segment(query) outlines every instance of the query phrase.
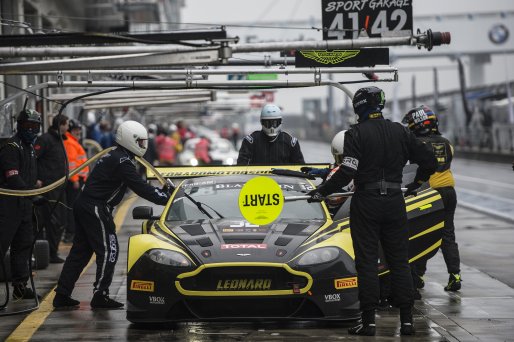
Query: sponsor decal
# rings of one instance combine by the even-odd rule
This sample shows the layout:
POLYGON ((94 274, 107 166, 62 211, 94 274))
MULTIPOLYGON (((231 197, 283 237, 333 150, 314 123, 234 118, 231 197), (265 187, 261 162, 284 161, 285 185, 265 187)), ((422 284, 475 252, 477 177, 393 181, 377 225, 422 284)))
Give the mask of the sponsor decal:
POLYGON ((356 158, 348 157, 344 157, 342 163, 342 165, 348 167, 352 169, 357 170, 359 162, 356 158))
POLYGON ((334 294, 328 294, 324 295, 324 299, 326 303, 333 302, 338 302, 342 299, 340 299, 340 294, 338 293, 334 294))
POLYGON ((334 284, 336 289, 341 289, 354 288, 358 286, 357 277, 351 277, 347 278, 334 279, 334 284))
POLYGON ((15 169, 11 169, 13 170, 7 170, 5 173, 5 177, 8 178, 12 176, 18 175, 19 173, 19 171, 15 169))
POLYGON ((251 291, 260 290, 267 290, 271 289, 272 279, 258 278, 256 279, 234 279, 218 280, 216 288, 217 291, 228 291, 247 290, 251 291))
POLYGON ((238 253, 235 255, 243 257, 250 256, 252 255, 249 253, 238 253))
POLYGON ((114 263, 116 262, 117 258, 117 245, 116 236, 113 234, 109 234, 109 241, 110 249, 109 258, 109 262, 114 263))
POLYGON ((221 247, 222 251, 224 249, 267 249, 267 244, 222 244, 221 247))
POLYGON ((165 305, 165 297, 161 296, 149 296, 149 304, 165 305))
POLYGON ((154 292, 154 283, 153 281, 133 280, 131 282, 130 290, 137 291, 150 292, 154 292))

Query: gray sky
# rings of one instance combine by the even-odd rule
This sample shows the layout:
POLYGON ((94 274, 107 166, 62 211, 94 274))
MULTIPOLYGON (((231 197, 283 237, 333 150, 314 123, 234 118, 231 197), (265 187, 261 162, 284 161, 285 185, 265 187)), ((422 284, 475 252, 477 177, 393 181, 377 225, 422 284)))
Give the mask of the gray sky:
MULTIPOLYGON (((263 22, 277 21, 283 22, 314 19, 321 20, 321 1, 309 0, 262 0, 258 1, 238 0, 185 0, 185 6, 182 10, 182 22, 189 23, 230 24, 257 25, 263 22)), ((413 75, 416 74, 416 90, 418 94, 431 93, 433 86, 433 74, 426 66, 444 66, 448 68, 440 72, 440 87, 442 91, 458 88, 458 81, 455 63, 447 58, 402 60, 394 65, 400 72, 400 79, 398 83, 379 84, 385 91, 389 99, 395 91, 400 98, 410 96, 413 75), (412 68, 425 67, 424 71, 412 72, 412 68)), ((413 5, 414 16, 427 15, 439 15, 486 12, 514 11, 514 0, 414 0, 413 5)), ((302 98, 326 97, 327 92, 326 88, 308 89, 278 90, 275 102, 290 112, 301 112, 302 98)), ((313 30, 269 30, 229 27, 229 35, 237 35, 241 37, 252 34, 272 37, 276 40, 292 40, 301 35, 307 35, 307 39, 321 39, 321 33, 313 30)), ((514 79, 514 60, 512 56, 495 55, 485 69, 485 83, 495 83, 504 82, 506 78, 514 79)), ((443 49, 436 47, 433 51, 449 51, 453 48, 473 47, 477 40, 474 35, 466 34, 466 30, 461 28, 459 32, 454 32, 452 45, 443 49)), ((436 30, 445 30, 446 26, 453 27, 451 22, 442 22, 438 28, 430 27, 436 30)), ((336 98, 335 107, 342 108, 344 101, 343 96, 336 98)), ((486 35, 491 24, 487 23, 480 35, 486 35)), ((420 26, 424 29, 423 24, 414 20, 414 30, 420 26)), ((511 46, 514 39, 514 26, 510 33, 511 46)), ((416 47, 400 47, 412 51, 417 51, 416 47)), ((360 86, 348 86, 354 91, 360 86)), ((473 23, 469 22, 470 27, 477 29, 473 23)), ((468 82, 470 74, 467 70, 468 82)), ((423 49, 424 53, 430 53, 423 49)))

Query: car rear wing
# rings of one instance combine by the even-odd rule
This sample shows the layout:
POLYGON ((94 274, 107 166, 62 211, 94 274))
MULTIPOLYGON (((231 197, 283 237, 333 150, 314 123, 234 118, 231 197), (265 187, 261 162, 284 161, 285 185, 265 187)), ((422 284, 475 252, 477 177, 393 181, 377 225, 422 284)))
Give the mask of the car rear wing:
MULTIPOLYGON (((198 166, 194 167, 188 166, 180 166, 168 167, 158 166, 154 168, 165 178, 178 179, 211 176, 243 175, 248 174, 263 175, 278 174, 277 170, 285 170, 298 172, 297 176, 305 175, 305 178, 312 178, 307 174, 301 174, 301 167, 322 168, 332 168, 331 164, 327 163, 313 163, 311 164, 267 165, 252 165, 244 166, 240 165, 234 166, 198 166)), ((152 169, 147 169, 147 179, 157 179, 157 178, 152 169)))

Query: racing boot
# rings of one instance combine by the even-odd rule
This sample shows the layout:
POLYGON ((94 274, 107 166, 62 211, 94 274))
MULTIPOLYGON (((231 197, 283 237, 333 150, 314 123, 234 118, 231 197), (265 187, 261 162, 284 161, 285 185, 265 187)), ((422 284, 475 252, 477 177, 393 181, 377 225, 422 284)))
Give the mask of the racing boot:
POLYGON ((112 299, 106 294, 99 291, 97 291, 94 295, 90 303, 91 307, 97 309, 95 308, 112 309, 116 309, 120 308, 124 306, 124 304, 116 301, 112 299))
POLYGON ((17 300, 28 299, 35 299, 35 296, 37 295, 38 300, 41 300, 41 296, 36 294, 35 292, 31 288, 27 287, 27 283, 13 283, 13 299, 17 300))
POLYGON ((53 303, 54 308, 58 308, 75 307, 80 305, 80 301, 73 299, 69 296, 63 294, 57 293, 56 294, 54 298, 53 303))
POLYGON ((369 311, 365 311, 362 313, 362 317, 358 325, 348 329, 348 333, 351 335, 372 336, 375 336, 376 331, 375 318, 375 310, 371 310, 369 311))
POLYGON ((415 331, 413 323, 412 308, 413 307, 403 307, 401 308, 400 309, 400 317, 401 323, 400 334, 403 335, 415 335, 415 331))
POLYGON ((461 280, 462 282, 461 275, 458 273, 450 273, 449 278, 448 285, 443 289, 446 291, 457 291, 461 289, 461 280))

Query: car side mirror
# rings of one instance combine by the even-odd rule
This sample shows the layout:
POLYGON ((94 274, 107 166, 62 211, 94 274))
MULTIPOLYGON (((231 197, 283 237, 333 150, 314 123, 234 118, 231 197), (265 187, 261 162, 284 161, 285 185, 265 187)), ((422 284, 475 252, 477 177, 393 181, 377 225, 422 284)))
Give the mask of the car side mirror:
POLYGON ((132 215, 133 219, 152 219, 153 213, 153 208, 149 206, 136 206, 132 211, 132 215))

